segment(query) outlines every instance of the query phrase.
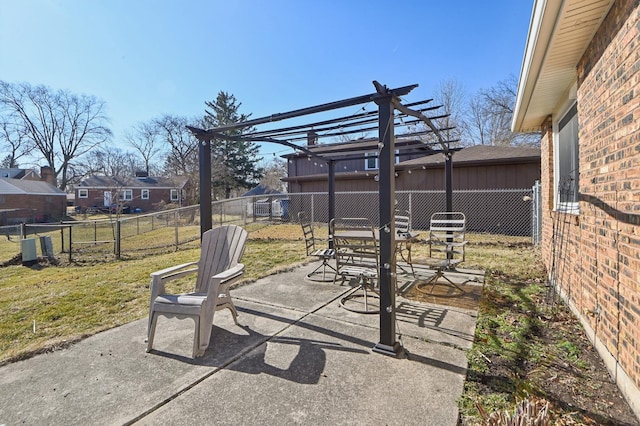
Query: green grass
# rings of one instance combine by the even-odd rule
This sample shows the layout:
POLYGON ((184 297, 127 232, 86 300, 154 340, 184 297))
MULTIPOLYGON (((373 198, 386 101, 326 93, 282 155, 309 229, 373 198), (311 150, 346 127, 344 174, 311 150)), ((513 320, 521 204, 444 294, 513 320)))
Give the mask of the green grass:
MULTIPOLYGON (((0 364, 64 345, 89 335, 144 317, 148 312, 148 299, 149 273, 173 265, 195 260, 199 257, 199 250, 195 242, 193 247, 179 250, 170 249, 166 252, 149 256, 143 253, 118 260, 110 258, 106 261, 86 260, 60 266, 35 266, 30 268, 21 266, 9 266, 1 269, 3 278, 0 282, 0 364)), ((254 224, 243 258, 246 268, 244 283, 306 261, 304 246, 297 226, 294 231, 272 227, 272 234, 267 235, 263 229, 254 224)), ((161 237, 157 235, 149 239, 140 239, 141 247, 158 241, 161 237)), ((176 290, 187 291, 193 282, 179 284, 176 290)), ((165 229, 171 239, 173 234, 165 229)))

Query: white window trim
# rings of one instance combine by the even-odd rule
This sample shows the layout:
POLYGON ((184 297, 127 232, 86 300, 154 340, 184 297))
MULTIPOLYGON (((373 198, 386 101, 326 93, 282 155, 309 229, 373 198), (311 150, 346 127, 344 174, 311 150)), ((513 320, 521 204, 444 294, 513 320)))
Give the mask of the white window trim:
POLYGON ((133 190, 131 189, 125 189, 120 192, 120 197, 118 198, 122 201, 131 201, 133 198, 133 190))
POLYGON ((149 189, 141 189, 141 199, 144 200, 148 200, 150 197, 150 193, 149 189))
MULTIPOLYGON (((558 119, 553 121, 553 172, 554 180, 553 185, 554 211, 557 211, 569 214, 579 215, 579 201, 572 202, 568 201, 561 201, 559 198, 560 175, 558 155, 559 155, 560 131, 559 124, 571 110, 577 102, 575 95, 575 83, 573 88, 569 92, 574 94, 574 96, 568 97, 559 109, 560 113, 556 115, 558 119)), ((579 171, 578 174, 578 181, 574 183, 577 187, 578 192, 579 190, 579 171)), ((576 111, 576 117, 578 114, 576 111)))
POLYGON ((88 198, 88 189, 78 189, 78 198, 88 198))
POLYGON ((176 189, 171 189, 170 192, 170 200, 173 201, 179 201, 179 191, 176 189), (174 196, 175 193, 175 198, 174 196))
MULTIPOLYGON (((365 157, 374 156, 376 156, 375 161, 375 167, 371 168, 372 167, 368 167, 369 162, 369 158, 365 158, 365 165, 364 169, 367 170, 378 170, 379 168, 379 153, 377 152, 368 152, 370 153, 365 153, 365 157)), ((394 164, 398 164, 400 162, 399 149, 395 149, 394 164)))

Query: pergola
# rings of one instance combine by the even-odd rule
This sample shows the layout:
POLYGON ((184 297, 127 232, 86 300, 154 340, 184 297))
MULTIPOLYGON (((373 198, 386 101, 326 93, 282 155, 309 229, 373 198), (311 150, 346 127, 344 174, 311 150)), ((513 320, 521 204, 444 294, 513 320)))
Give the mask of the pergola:
MULTIPOLYGON (((396 340, 396 315, 394 281, 396 266, 393 261, 395 248, 395 127, 423 123, 429 128, 424 132, 405 134, 415 136, 426 133, 432 133, 437 141, 427 145, 438 145, 445 158, 446 210, 452 212, 452 152, 449 148, 450 141, 444 139, 439 128, 432 121, 435 117, 429 117, 424 114, 440 107, 428 107, 414 110, 409 107, 427 104, 430 100, 403 105, 400 98, 416 88, 417 84, 391 89, 373 80, 376 92, 365 95, 319 105, 209 129, 188 127, 199 141, 199 164, 201 233, 212 228, 211 169, 211 145, 214 140, 234 140, 276 143, 302 152, 313 158, 326 162, 328 166, 329 221, 335 217, 335 162, 345 159, 322 155, 294 142, 302 140, 316 140, 321 137, 335 137, 378 129, 378 158, 380 237, 380 340, 372 349, 376 352, 399 357, 402 353, 402 348, 396 340), (264 130, 238 136, 225 135, 225 131, 254 126, 365 104, 373 102, 377 105, 377 111, 361 113, 349 116, 272 130, 264 130), (410 117, 414 119, 403 120, 410 117)), ((348 156, 350 160, 358 157, 348 156)))

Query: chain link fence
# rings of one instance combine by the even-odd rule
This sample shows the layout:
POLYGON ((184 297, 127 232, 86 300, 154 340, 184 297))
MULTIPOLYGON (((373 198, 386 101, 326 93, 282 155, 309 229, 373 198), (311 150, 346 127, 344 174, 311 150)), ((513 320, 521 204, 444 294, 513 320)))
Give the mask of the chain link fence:
MULTIPOLYGON (((56 224, 32 224, 0 227, 0 264, 17 263, 21 253, 21 239, 31 237, 50 236, 56 256, 72 261, 99 260, 150 254, 198 246, 200 235, 200 209, 197 205, 177 209, 145 214, 116 216, 97 220, 83 220, 63 222, 56 224)), ((536 223, 532 189, 502 189, 453 191, 453 208, 467 215, 467 231, 510 236, 531 236, 536 223)), ((255 223, 297 223, 298 213, 304 210, 313 223, 327 223, 329 219, 329 198, 327 193, 296 193, 236 198, 212 203, 212 219, 214 226, 230 223, 246 226, 255 223)), ((432 213, 445 210, 445 191, 396 191, 396 207, 398 211, 409 212, 414 230, 427 230, 432 213)), ((335 217, 364 217, 369 219, 377 226, 381 226, 379 219, 378 192, 339 192, 335 194, 335 217)))
MULTIPOLYGON (((453 191, 453 210, 464 213, 467 221, 467 231, 472 232, 498 234, 513 236, 532 236, 532 224, 531 189, 502 189, 500 190, 475 190, 453 191)), ((446 211, 446 195, 444 191, 396 191, 396 210, 409 213, 413 228, 417 230, 428 230, 432 213, 446 211)), ((356 193, 350 192, 335 193, 335 217, 366 217, 377 226, 381 226, 379 218, 378 191, 356 193)), ((299 211, 305 211, 314 222, 328 222, 328 193, 306 193, 304 194, 288 194, 288 214, 294 221, 299 211)))

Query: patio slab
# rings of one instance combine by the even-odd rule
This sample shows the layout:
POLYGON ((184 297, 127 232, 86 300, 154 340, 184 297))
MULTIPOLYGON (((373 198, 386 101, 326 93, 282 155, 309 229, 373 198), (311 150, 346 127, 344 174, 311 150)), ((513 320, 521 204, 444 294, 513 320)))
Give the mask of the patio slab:
POLYGON ((372 352, 371 348, 378 342, 378 315, 353 314, 338 306, 338 298, 350 287, 324 283, 310 283, 303 278, 313 265, 271 276, 231 291, 239 311, 240 326, 235 325, 228 311, 216 312, 211 345, 202 358, 190 359, 194 327, 192 321, 159 318, 153 353, 145 353, 146 318, 96 335, 64 349, 0 367, 0 424, 184 424, 199 421, 208 424, 383 424, 456 425, 458 413, 456 401, 461 393, 466 371, 464 348, 469 347, 475 325, 475 312, 398 299, 398 327, 409 358, 397 359, 372 352))

